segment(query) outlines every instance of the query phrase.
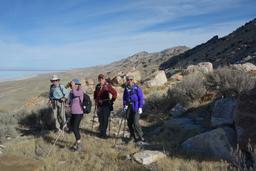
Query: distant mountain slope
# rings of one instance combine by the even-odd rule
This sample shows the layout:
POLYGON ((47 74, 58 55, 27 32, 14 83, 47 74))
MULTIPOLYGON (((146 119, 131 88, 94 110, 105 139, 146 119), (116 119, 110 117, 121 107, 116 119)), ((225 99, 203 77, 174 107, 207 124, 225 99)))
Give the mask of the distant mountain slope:
POLYGON ((208 61, 213 63, 214 67, 230 64, 245 62, 251 62, 256 64, 256 18, 230 34, 222 38, 218 38, 218 36, 215 36, 207 42, 189 50, 182 54, 176 56, 161 64, 160 68, 163 69, 174 68, 185 67, 190 64, 196 64, 203 61, 208 61))
POLYGON ((131 70, 137 70, 141 72, 142 76, 145 76, 158 69, 160 65, 161 64, 166 61, 170 59, 174 56, 181 54, 188 50, 189 48, 185 46, 179 46, 167 49, 166 49, 160 52, 149 53, 147 52, 140 52, 120 61, 115 62, 111 64, 105 66, 105 70, 108 71, 109 76, 114 76, 116 73, 121 72, 127 72, 131 70))
MULTIPOLYGON (((61 78, 61 83, 65 84, 69 81, 74 78, 84 79, 85 78, 91 78, 97 81, 97 74, 102 73, 107 74, 107 77, 115 76, 119 71, 128 72, 134 68, 139 71, 144 75, 148 73, 153 71, 154 69, 158 69, 160 64, 166 61, 172 57, 181 53, 185 52, 188 48, 184 46, 180 46, 168 49, 161 52, 151 53, 144 52, 138 53, 132 56, 122 60, 106 65, 95 66, 86 68, 81 68, 59 73, 55 73, 61 78)), ((0 111, 9 111, 20 110, 24 108, 26 101, 34 97, 39 96, 42 94, 46 95, 49 90, 50 78, 53 73, 44 74, 31 78, 23 80, 16 81, 12 81, 4 82, 0 83, 0 111)))

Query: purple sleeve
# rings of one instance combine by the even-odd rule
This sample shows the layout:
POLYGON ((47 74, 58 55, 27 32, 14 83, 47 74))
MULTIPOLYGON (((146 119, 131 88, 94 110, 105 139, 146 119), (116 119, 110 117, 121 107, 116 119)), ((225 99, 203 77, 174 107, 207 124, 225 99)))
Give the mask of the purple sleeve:
POLYGON ((126 106, 127 104, 127 96, 128 96, 126 88, 124 89, 123 98, 123 106, 126 106))
POLYGON ((142 108, 144 104, 144 100, 143 93, 141 88, 138 88, 138 96, 139 104, 139 108, 142 108))
POLYGON ((73 89, 71 90, 73 95, 76 97, 80 97, 81 101, 83 101, 83 91, 80 89, 81 90, 73 89))

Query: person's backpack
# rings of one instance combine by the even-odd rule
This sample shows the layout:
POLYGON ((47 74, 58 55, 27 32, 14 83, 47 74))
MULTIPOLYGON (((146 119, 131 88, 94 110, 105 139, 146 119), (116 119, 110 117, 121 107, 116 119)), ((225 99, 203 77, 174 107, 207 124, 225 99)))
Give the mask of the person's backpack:
POLYGON ((92 103, 90 97, 86 94, 84 93, 83 95, 84 97, 82 102, 79 96, 79 98, 81 107, 84 113, 89 114, 91 111, 92 103))

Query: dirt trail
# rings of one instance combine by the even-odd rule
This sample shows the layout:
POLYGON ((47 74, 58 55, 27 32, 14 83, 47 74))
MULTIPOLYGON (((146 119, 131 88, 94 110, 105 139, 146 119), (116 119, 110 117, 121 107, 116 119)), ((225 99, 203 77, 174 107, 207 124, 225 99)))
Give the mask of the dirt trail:
POLYGON ((18 171, 16 170, 23 171, 38 171, 42 170, 42 166, 43 166, 42 162, 29 159, 23 158, 25 157, 20 157, 12 155, 3 155, 5 156, 0 156, 0 170, 5 171, 18 171))

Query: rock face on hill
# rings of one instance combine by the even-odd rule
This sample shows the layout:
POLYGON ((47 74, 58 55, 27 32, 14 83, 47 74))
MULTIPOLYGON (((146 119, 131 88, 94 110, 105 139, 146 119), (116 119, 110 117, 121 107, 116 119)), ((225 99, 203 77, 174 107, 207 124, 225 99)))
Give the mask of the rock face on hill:
MULTIPOLYGON (((118 75, 125 75, 129 73, 131 71, 139 71, 140 73, 140 77, 142 80, 153 73, 157 71, 160 65, 161 64, 174 56, 181 54, 188 50, 189 48, 185 46, 178 46, 176 47, 167 49, 160 52, 149 53, 147 52, 140 52, 131 56, 126 59, 119 61, 113 63, 106 66, 105 65, 105 70, 108 70, 107 74, 111 79, 118 75)), ((136 79, 139 80, 141 79, 136 79)))
POLYGON ((241 146, 245 147, 250 139, 252 143, 256 143, 256 130, 255 132, 256 126, 256 88, 254 88, 254 89, 247 93, 242 95, 239 97, 237 106, 235 112, 235 121, 238 137, 238 142, 241 146))
POLYGON ((243 63, 247 62, 256 63, 256 18, 238 29, 232 33, 222 38, 215 36, 207 42, 197 46, 189 50, 182 54, 176 56, 161 64, 160 68, 162 69, 177 68, 181 67, 185 68, 189 65, 194 64, 201 62, 208 61, 212 63, 215 68, 219 66, 238 63, 243 63))

